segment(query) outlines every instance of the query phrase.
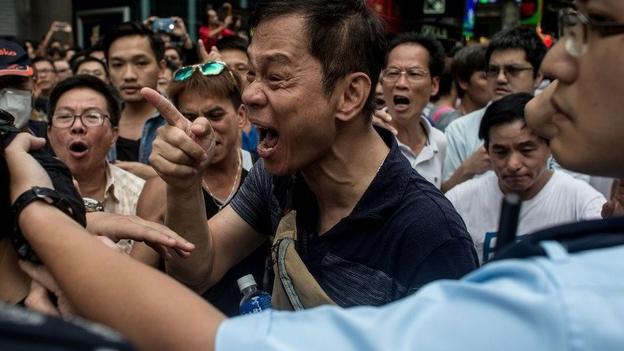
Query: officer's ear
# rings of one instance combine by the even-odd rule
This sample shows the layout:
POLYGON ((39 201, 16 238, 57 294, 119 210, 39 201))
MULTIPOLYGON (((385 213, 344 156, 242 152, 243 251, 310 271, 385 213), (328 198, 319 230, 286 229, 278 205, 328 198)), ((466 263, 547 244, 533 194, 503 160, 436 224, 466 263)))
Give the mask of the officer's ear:
POLYGON ((334 93, 337 98, 337 108, 336 117, 343 121, 348 121, 359 115, 363 109, 366 103, 372 88, 372 84, 370 79, 364 72, 354 72, 343 78, 335 87, 334 93))

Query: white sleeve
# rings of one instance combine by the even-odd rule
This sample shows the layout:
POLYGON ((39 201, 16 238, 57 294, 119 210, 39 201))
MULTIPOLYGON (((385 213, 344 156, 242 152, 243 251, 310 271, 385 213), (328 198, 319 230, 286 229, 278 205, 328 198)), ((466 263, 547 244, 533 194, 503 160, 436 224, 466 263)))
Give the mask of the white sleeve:
POLYGON ((443 167, 443 176, 442 174, 443 181, 447 181, 453 174, 461 164, 463 159, 462 154, 465 147, 461 129, 458 127, 458 123, 455 121, 446 128, 445 133, 447 144, 445 157, 443 167))

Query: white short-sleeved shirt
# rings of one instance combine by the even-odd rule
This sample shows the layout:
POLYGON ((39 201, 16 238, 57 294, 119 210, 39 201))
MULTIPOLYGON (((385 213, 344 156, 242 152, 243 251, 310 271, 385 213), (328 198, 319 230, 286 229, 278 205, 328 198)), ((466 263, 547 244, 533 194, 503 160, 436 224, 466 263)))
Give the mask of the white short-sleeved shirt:
POLYGON ((445 181, 449 179, 458 167, 480 147, 484 144, 478 135, 480 124, 487 107, 472 112, 451 122, 445 129, 445 134, 448 145, 443 170, 443 180, 445 181))
POLYGON ((428 181, 440 189, 442 181, 443 165, 446 153, 446 149, 447 145, 446 138, 442 132, 432 127, 430 123, 426 118, 422 117, 421 122, 425 129, 427 136, 427 141, 421 152, 417 155, 412 151, 410 147, 402 143, 397 139, 398 145, 401 152, 408 160, 413 168, 428 181))
MULTIPOLYGON (((523 235, 555 225, 583 220, 600 218, 601 208, 606 201, 603 195, 585 182, 578 180, 563 172, 555 171, 551 178, 539 193, 531 199, 522 203, 517 234, 523 235)), ((498 178, 494 172, 490 172, 483 176, 467 181, 451 189, 446 195, 463 219, 476 247, 480 262, 487 261, 493 251, 496 234, 498 229, 501 205, 503 195, 498 184, 498 178)))

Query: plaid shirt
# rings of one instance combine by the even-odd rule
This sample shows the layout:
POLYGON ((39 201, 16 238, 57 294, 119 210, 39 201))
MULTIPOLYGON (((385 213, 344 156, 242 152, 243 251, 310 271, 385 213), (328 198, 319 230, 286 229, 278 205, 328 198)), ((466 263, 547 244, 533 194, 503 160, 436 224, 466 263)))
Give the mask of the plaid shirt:
MULTIPOLYGON (((125 215, 135 215, 139 196, 145 183, 143 179, 114 165, 107 163, 106 178, 106 185, 103 204, 104 210, 106 212, 125 215)), ((122 240, 117 243, 125 252, 129 253, 134 243, 130 240, 122 240)))

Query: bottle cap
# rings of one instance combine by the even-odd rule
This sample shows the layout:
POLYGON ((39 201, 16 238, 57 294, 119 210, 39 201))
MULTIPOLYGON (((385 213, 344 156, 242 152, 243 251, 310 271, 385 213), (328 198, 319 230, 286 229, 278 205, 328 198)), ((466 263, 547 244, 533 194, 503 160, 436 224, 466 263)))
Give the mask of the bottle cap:
POLYGON ((253 285, 257 285, 255 280, 252 274, 248 274, 238 279, 237 282, 240 291, 244 290, 244 289, 253 285))

